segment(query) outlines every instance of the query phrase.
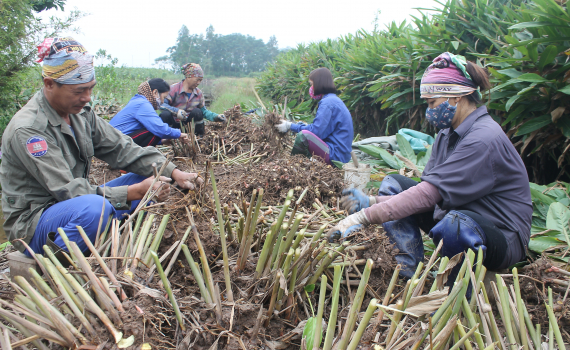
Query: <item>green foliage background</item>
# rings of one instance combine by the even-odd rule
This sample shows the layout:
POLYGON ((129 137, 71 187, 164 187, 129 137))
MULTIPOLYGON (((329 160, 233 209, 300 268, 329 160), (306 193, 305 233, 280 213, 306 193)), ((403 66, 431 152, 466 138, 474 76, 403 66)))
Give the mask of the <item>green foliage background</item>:
POLYGON ((421 12, 408 23, 392 23, 383 30, 370 33, 362 31, 333 40, 299 46, 291 51, 279 55, 260 78, 258 86, 261 92, 275 101, 282 101, 288 95, 289 107, 299 113, 312 111, 316 104, 308 96, 308 73, 318 67, 327 67, 332 71, 341 97, 352 112, 356 131, 368 135, 385 133, 394 134, 399 128, 406 127, 434 134, 436 130, 427 124, 424 117, 426 105, 419 97, 419 87, 422 75, 431 61, 441 53, 447 51, 462 55, 489 70, 494 87, 484 98, 494 119, 500 123, 522 155, 530 171, 531 179, 540 183, 547 183, 560 176, 570 176, 566 165, 570 143, 570 62, 570 15, 565 1, 545 0, 450 0, 446 2, 436 2, 440 7, 432 16, 421 12))

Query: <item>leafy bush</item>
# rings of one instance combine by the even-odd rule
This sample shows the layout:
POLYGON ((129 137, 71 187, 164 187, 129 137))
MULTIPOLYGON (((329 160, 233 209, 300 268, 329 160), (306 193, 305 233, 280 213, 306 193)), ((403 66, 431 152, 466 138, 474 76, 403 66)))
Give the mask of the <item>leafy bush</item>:
POLYGON ((540 172, 554 159, 560 168, 560 175, 570 176, 565 168, 570 142, 570 88, 568 84, 570 77, 570 49, 570 16, 565 2, 558 3, 554 0, 505 0, 473 1, 449 0, 431 16, 421 13, 411 21, 413 25, 392 23, 382 32, 367 33, 363 31, 334 40, 299 46, 295 49, 280 55, 259 79, 260 91, 276 101, 282 101, 286 95, 294 111, 309 111, 315 107, 308 95, 308 75, 313 68, 326 67, 332 70, 341 97, 351 110, 356 130, 364 134, 395 133, 401 127, 417 129, 432 134, 435 130, 426 123, 424 116, 426 105, 419 97, 420 80, 427 66, 441 53, 447 51, 462 55, 489 69, 495 86, 485 98, 491 114, 504 128, 522 155, 532 154, 531 158, 522 157, 534 171, 530 175, 535 181, 544 182, 557 176, 549 171, 540 172))

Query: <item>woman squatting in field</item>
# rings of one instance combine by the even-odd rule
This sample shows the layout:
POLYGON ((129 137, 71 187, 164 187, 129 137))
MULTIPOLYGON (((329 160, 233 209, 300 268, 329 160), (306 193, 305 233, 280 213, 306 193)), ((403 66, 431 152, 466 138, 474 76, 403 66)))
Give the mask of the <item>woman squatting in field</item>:
POLYGON ((308 157, 317 156, 330 165, 332 160, 339 161, 345 163, 349 162, 353 138, 354 137, 352 119, 351 115, 344 103, 336 94, 336 90, 331 72, 326 68, 319 68, 312 71, 309 76, 310 86, 309 93, 311 98, 319 101, 315 118, 312 124, 308 125, 302 122, 294 123, 283 119, 276 127, 279 132, 285 133, 291 130, 297 134, 291 155, 302 154, 308 157))
POLYGON ((408 278, 412 276, 418 264, 424 257, 423 244, 420 229, 429 234, 437 246, 443 239, 441 254, 451 257, 470 248, 475 252, 482 248, 484 254, 484 264, 488 270, 496 270, 505 268, 524 259, 529 242, 532 208, 528 176, 524 165, 517 151, 500 126, 492 118, 484 105, 477 107, 482 98, 480 91, 490 88, 487 71, 462 57, 446 52, 437 57, 424 73, 420 86, 421 96, 427 101, 426 119, 439 130, 431 156, 423 172, 420 183, 400 175, 389 175, 384 178, 377 196, 368 197, 358 190, 345 190, 342 202, 350 214, 329 232, 329 239, 344 238, 365 224, 382 224, 386 234, 400 251, 395 260, 402 265, 401 275, 408 278))

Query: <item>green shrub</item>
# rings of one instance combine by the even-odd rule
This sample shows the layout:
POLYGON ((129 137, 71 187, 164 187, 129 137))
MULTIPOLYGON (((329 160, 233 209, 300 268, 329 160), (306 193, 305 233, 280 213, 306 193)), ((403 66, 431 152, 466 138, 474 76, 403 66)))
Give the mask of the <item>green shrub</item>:
MULTIPOLYGON (((356 131, 366 135, 386 133, 393 134, 401 127, 413 128, 432 134, 435 130, 424 121, 426 105, 419 97, 420 80, 427 66, 441 53, 447 51, 462 55, 489 69, 495 86, 485 98, 490 113, 503 127, 521 153, 532 158, 522 158, 538 172, 549 161, 556 160, 564 174, 570 134, 570 93, 569 78, 570 16, 565 2, 558 3, 553 0, 495 0, 483 1, 449 0, 431 16, 421 13, 412 19, 412 25, 391 23, 381 32, 368 33, 363 31, 334 40, 299 46, 295 49, 280 55, 259 79, 259 90, 274 100, 281 101, 287 96, 292 109, 310 111, 315 105, 308 96, 308 75, 313 68, 328 67, 333 73, 340 95, 352 113, 356 131)), ((544 177, 557 175, 531 174, 538 183, 548 181, 544 177)))

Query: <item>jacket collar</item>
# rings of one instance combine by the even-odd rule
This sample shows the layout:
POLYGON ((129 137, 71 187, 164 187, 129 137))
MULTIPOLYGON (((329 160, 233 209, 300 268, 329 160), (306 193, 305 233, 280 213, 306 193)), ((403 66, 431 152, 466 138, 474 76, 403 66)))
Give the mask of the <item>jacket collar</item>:
POLYGON ((40 91, 40 105, 47 118, 49 122, 52 126, 57 126, 61 125, 62 121, 62 119, 54 109, 52 108, 47 99, 44 92, 44 91, 43 87, 40 91))

